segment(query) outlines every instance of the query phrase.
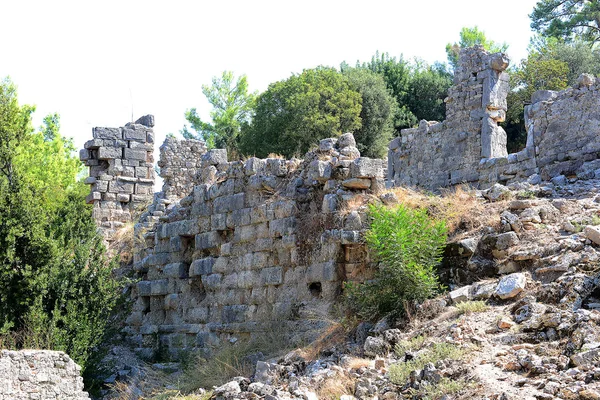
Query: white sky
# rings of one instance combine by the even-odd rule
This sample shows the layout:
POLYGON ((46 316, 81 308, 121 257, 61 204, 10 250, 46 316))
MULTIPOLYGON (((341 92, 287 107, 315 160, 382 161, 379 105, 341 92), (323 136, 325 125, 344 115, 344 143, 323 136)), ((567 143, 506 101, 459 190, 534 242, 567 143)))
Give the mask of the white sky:
POLYGON ((418 57, 428 62, 445 61, 445 44, 457 41, 460 29, 477 25, 489 39, 510 44, 508 52, 514 63, 525 57, 531 33, 528 16, 537 0, 506 0, 500 2, 484 0, 370 1, 305 0, 301 1, 160 1, 106 0, 98 1, 0 0, 0 78, 8 75, 18 86, 20 104, 36 104, 35 125, 39 126, 44 115, 55 111, 61 115, 62 135, 74 138, 78 148, 90 138, 92 126, 122 126, 133 118, 148 114, 155 114, 158 145, 167 133, 178 133, 185 122, 184 111, 195 106, 203 117, 207 117, 210 110, 200 88, 224 70, 247 75, 251 90, 264 91, 269 84, 318 65, 338 66, 342 62, 368 61, 376 50, 407 58, 418 57))

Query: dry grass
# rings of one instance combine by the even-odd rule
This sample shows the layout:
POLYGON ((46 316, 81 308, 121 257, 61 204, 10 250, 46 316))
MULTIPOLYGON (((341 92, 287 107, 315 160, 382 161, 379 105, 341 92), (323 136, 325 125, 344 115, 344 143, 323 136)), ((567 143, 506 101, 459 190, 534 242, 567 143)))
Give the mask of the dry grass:
POLYGON ((452 344, 446 343, 434 343, 424 349, 426 350, 408 362, 399 362, 390 366, 389 372, 391 381, 396 384, 403 385, 407 382, 411 372, 415 370, 420 370, 424 368, 426 364, 431 363, 435 364, 437 361, 451 359, 458 360, 464 357, 466 353, 464 350, 452 344))
POLYGON ((327 378, 318 385, 316 392, 318 399, 336 400, 345 395, 353 396, 355 389, 356 379, 345 373, 339 373, 334 376, 327 378))
POLYGON ((357 370, 363 367, 367 367, 368 368, 372 367, 374 363, 373 360, 363 358, 353 357, 345 363, 345 367, 350 370, 357 370))
POLYGON ((117 230, 111 238, 111 241, 108 248, 108 255, 119 255, 121 264, 125 265, 130 264, 133 260, 133 250, 138 241, 143 239, 136 238, 134 232, 134 222, 129 222, 117 230))
POLYGON ((393 192, 401 204, 413 208, 420 208, 425 207, 432 218, 442 219, 446 221, 449 234, 449 239, 455 239, 486 226, 497 226, 500 222, 499 213, 489 209, 491 205, 486 205, 478 199, 474 190, 468 187, 459 186, 449 189, 443 190, 440 196, 407 188, 399 187, 388 190, 388 192, 393 192))
POLYGON ((276 159, 286 159, 283 155, 275 153, 269 153, 267 157, 265 158, 276 159))
POLYGON ((347 333, 347 329, 342 324, 333 322, 326 328, 316 340, 303 348, 297 350, 299 355, 308 361, 313 361, 319 358, 320 354, 324 351, 343 343, 347 333))
POLYGON ((348 200, 343 201, 339 210, 339 214, 343 217, 347 215, 353 211, 357 211, 361 209, 365 209, 368 204, 374 202, 376 198, 374 196, 365 194, 357 194, 348 200))
POLYGON ((456 307, 460 314, 471 314, 488 310, 488 305, 483 301, 466 301, 457 304, 456 307))

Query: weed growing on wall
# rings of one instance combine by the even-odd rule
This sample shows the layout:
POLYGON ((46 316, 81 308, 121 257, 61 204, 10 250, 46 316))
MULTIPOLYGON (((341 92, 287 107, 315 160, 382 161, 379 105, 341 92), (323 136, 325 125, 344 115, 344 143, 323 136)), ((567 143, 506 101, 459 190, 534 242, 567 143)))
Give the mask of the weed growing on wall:
POLYGON ((393 319, 403 316, 408 306, 422 301, 433 296, 439 290, 439 285, 436 268, 441 259, 442 251, 446 241, 447 231, 445 221, 430 218, 424 208, 411 209, 401 204, 392 208, 379 205, 371 205, 369 212, 371 221, 370 228, 364 236, 370 251, 378 260, 379 268, 374 280, 361 284, 347 283, 345 287, 346 298, 351 309, 361 317, 367 319, 373 319, 389 314, 393 319))

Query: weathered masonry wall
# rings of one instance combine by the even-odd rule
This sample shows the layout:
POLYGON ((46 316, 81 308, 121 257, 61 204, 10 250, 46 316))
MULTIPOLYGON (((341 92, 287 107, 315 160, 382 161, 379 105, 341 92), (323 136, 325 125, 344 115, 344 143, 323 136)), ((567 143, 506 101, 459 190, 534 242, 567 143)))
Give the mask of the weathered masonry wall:
POLYGON ((88 203, 94 203, 93 216, 108 241, 116 229, 133 220, 135 212, 140 213, 152 201, 155 174, 153 165, 154 119, 150 114, 139 119, 134 123, 129 123, 120 128, 93 128, 93 139, 85 143, 84 148, 80 152, 80 159, 89 167, 90 175, 86 180, 87 184, 91 185, 91 192, 87 199, 88 203))
POLYGON ((367 258, 360 237, 365 219, 364 210, 359 207, 366 196, 383 188, 383 160, 349 157, 341 154, 358 154, 352 134, 346 134, 339 138, 322 140, 319 150, 307 154, 304 160, 258 159, 228 162, 225 150, 204 151, 197 143, 169 139, 161 148, 161 170, 180 167, 178 174, 172 169, 165 178, 165 191, 173 190, 176 182, 186 182, 187 195, 176 202, 160 193, 136 226, 136 234, 143 243, 136 251, 134 268, 142 278, 134 288, 135 305, 127 323, 129 336, 140 354, 151 357, 158 349, 166 349, 175 357, 184 349, 197 348, 206 350, 224 341, 264 334, 276 324, 286 328, 282 331, 300 335, 314 330, 328 313, 341 289, 342 281, 365 278, 367 258), (179 160, 185 160, 191 164, 184 166, 179 160))
POLYGON ((526 148, 518 153, 506 154, 506 134, 497 124, 505 119, 508 85, 505 70, 509 61, 504 54, 487 54, 480 46, 461 51, 460 63, 455 75, 455 85, 450 88, 446 101, 447 117, 442 123, 422 121, 418 128, 402 130, 401 135, 390 143, 388 158, 388 179, 391 185, 405 185, 422 187, 433 190, 458 184, 467 183, 483 189, 497 182, 505 184, 526 179, 538 173, 542 179, 548 180, 559 175, 576 175, 582 163, 600 158, 600 101, 598 96, 600 88, 593 76, 583 74, 576 87, 559 92, 539 91, 532 96, 532 104, 525 107, 525 118, 528 135, 526 148))
POLYGON ((63 352, 40 350, 29 350, 15 351, 1 350, 0 355, 0 400, 78 400, 89 399, 88 394, 83 391, 83 380, 80 376, 80 367, 63 352))

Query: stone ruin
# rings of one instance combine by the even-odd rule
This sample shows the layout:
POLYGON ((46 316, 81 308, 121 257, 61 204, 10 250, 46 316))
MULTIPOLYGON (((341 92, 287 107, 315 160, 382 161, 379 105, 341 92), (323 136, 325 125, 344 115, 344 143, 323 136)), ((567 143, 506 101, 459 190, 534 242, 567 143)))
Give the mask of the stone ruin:
POLYGON ((0 350, 0 359, 0 400, 36 400, 40 399, 75 400, 89 399, 88 394, 83 391, 84 387, 83 380, 80 376, 81 368, 66 354, 58 351, 38 350, 26 350, 18 351, 0 350))
POLYGON ((84 148, 80 152, 80 158, 89 169, 89 177, 84 181, 91 186, 91 191, 86 200, 94 205, 93 215, 105 237, 109 242, 117 229, 133 221, 136 210, 138 214, 146 208, 153 198, 155 173, 153 164, 154 120, 153 116, 149 115, 141 118, 120 128, 93 128, 93 139, 85 143, 84 148))
MULTIPOLYGON (((261 335, 277 326, 298 338, 309 336, 327 322, 346 281, 361 281, 372 276, 368 254, 361 238, 366 225, 364 202, 387 187, 403 185, 435 190, 465 183, 478 188, 527 180, 534 183, 561 175, 600 175, 600 137, 600 87, 591 76, 583 74, 578 85, 560 92, 537 91, 524 111, 528 134, 526 149, 514 154, 506 153, 506 134, 498 124, 505 119, 509 61, 505 54, 489 54, 479 47, 462 50, 454 81, 446 99, 447 119, 442 122, 421 121, 417 128, 406 129, 390 143, 388 161, 360 157, 351 134, 321 141, 317 149, 308 153, 303 160, 270 158, 228 162, 225 149, 208 150, 202 141, 167 139, 160 149, 159 167, 165 184, 135 224, 134 269, 140 281, 132 288, 133 308, 125 330, 138 353, 149 358, 163 350, 173 357, 190 348, 207 351, 224 342, 261 335)), ((118 129, 96 128, 81 157, 90 168, 92 191, 89 200, 94 203, 94 216, 107 236, 124 223, 131 221, 134 210, 152 199, 153 170, 152 166, 153 118, 148 116, 118 129)))
POLYGON ((525 106, 525 122, 527 130, 527 143, 524 150, 511 154, 506 153, 506 134, 498 124, 504 120, 507 107, 508 77, 505 71, 510 61, 503 53, 489 54, 479 46, 461 51, 459 65, 455 73, 454 84, 449 90, 446 102, 446 120, 442 122, 421 121, 417 128, 405 129, 389 144, 388 161, 388 185, 421 187, 436 191, 440 188, 461 184, 468 184, 477 188, 486 188, 496 183, 505 184, 528 180, 535 183, 562 175, 566 176, 589 173, 580 169, 584 162, 598 159, 600 155, 600 85, 593 76, 583 74, 576 86, 559 92, 539 91, 533 94, 530 105, 525 106))

